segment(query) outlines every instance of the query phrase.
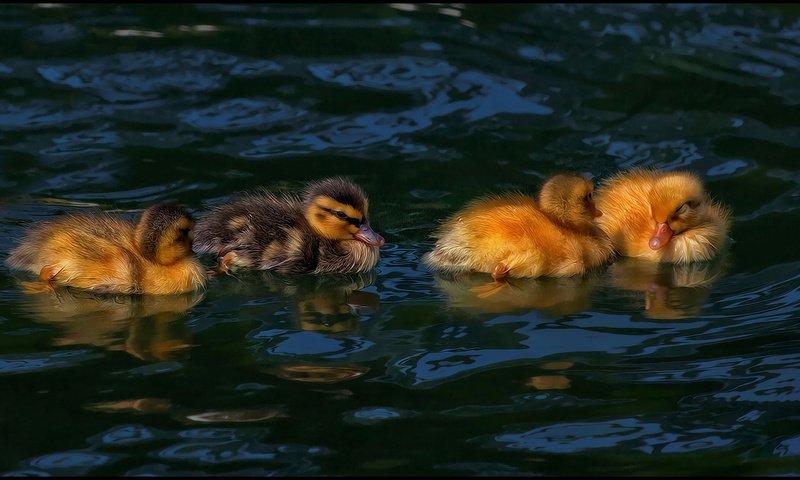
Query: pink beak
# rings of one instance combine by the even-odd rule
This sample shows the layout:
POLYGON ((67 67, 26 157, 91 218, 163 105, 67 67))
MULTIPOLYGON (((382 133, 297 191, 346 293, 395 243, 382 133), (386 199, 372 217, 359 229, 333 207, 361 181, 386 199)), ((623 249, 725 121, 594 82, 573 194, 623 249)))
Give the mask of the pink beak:
POLYGON ((655 232, 649 242, 649 247, 653 250, 657 250, 663 247, 670 240, 674 233, 666 223, 659 223, 657 227, 655 232))
POLYGON ((381 247, 385 242, 384 238, 373 230, 371 228, 367 222, 366 222, 361 225, 358 231, 354 234, 354 238, 365 243, 369 245, 376 246, 381 247))

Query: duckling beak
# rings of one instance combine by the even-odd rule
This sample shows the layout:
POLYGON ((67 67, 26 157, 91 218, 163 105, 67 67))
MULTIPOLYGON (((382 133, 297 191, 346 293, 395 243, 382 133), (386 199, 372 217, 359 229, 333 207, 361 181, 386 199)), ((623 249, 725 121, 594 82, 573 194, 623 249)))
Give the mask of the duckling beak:
POLYGON ((375 232, 371 228, 367 222, 366 222, 361 225, 358 231, 354 234, 354 238, 365 243, 369 245, 376 246, 382 246, 385 242, 383 237, 375 232))
POLYGON ((649 242, 649 245, 652 250, 657 250, 664 246, 670 240, 674 233, 670 228, 667 223, 658 223, 656 230, 649 242))

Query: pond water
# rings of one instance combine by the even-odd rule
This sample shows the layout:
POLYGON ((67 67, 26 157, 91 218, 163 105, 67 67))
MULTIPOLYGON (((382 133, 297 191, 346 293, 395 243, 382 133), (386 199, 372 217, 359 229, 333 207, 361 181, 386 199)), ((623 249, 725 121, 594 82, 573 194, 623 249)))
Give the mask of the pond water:
POLYGON ((31 222, 98 208, 131 218, 156 201, 178 203, 202 218, 208 208, 260 186, 288 192, 327 175, 347 175, 369 192, 371 224, 387 241, 375 271, 360 275, 289 276, 255 272, 213 279, 201 294, 171 297, 94 297, 69 290, 53 295, 24 293, 19 281, 30 278, 0 267, 0 473, 40 475, 411 475, 800 475, 800 258, 796 233, 800 218, 800 10, 795 6, 705 5, 213 5, 29 5, 4 5, 0 23, 0 263, 31 222), (483 299, 477 293, 488 277, 477 275, 456 281, 436 277, 419 262, 439 221, 477 195, 514 189, 534 193, 545 176, 566 169, 601 178, 635 165, 690 170, 702 176, 710 193, 735 211, 730 246, 716 262, 680 267, 644 265, 622 259, 585 278, 517 281, 513 287, 483 299))

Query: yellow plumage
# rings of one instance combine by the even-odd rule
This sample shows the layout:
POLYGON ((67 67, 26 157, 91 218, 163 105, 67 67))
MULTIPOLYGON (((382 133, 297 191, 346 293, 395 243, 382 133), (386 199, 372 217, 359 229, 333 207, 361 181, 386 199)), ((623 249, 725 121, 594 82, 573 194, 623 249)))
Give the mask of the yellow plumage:
POLYGON ((594 207, 592 196, 593 184, 579 175, 555 175, 542 186, 538 200, 519 193, 511 193, 486 197, 474 201, 445 221, 436 233, 438 239, 436 247, 422 259, 433 269, 446 272, 476 271, 490 273, 496 278, 511 277, 570 276, 583 274, 607 261, 612 251, 610 242, 593 224, 594 217, 601 214, 594 207))
POLYGON ((730 227, 730 210, 711 200, 705 192, 702 183, 696 175, 686 172, 663 172, 647 169, 636 169, 620 173, 607 179, 597 191, 597 206, 605 213, 598 221, 598 225, 612 240, 615 250, 623 256, 634 257, 657 262, 676 263, 685 263, 708 260, 715 257, 724 244, 730 227))
POLYGON ((6 262, 11 268, 30 271, 39 275, 41 282, 39 290, 35 286, 31 291, 52 289, 53 286, 69 286, 101 293, 128 294, 174 294, 192 291, 204 287, 206 279, 204 270, 197 260, 192 257, 191 239, 194 222, 188 212, 182 208, 165 205, 156 205, 145 210, 137 224, 104 213, 70 215, 37 224, 27 231, 19 246, 12 250, 6 262))

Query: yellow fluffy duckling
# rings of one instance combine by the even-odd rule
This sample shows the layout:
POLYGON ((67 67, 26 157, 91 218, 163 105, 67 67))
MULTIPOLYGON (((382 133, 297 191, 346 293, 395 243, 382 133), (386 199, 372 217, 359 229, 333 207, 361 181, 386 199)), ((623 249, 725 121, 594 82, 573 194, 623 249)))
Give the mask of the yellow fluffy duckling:
POLYGON ((438 238, 435 248, 423 257, 423 261, 434 270, 451 273, 474 271, 490 273, 496 280, 508 277, 572 276, 584 274, 589 270, 606 262, 612 253, 610 241, 593 225, 594 218, 603 214, 595 208, 592 197, 593 183, 577 174, 560 174, 551 177, 542 186, 537 200, 521 193, 510 193, 477 199, 445 221, 434 235, 438 238))
POLYGON ((598 221, 598 226, 610 237, 617 252, 625 256, 666 263, 686 263, 709 260, 715 257, 725 242, 730 225, 731 210, 711 200, 704 190, 702 183, 696 175, 688 172, 665 172, 648 169, 634 169, 608 178, 598 190, 597 205, 605 214, 598 221))
POLYGON ((196 290, 205 287, 206 277, 204 269, 192 255, 191 240, 194 222, 189 212, 182 208, 168 205, 155 205, 144 210, 137 224, 105 213, 93 214, 73 214, 34 225, 25 235, 19 246, 12 250, 7 262, 9 267, 39 274, 42 290, 51 290, 56 286, 66 286, 84 289, 97 293, 120 294, 177 294, 196 290))
POLYGON ((211 253, 218 257, 218 270, 222 272, 238 267, 277 271, 283 273, 367 272, 379 261, 379 248, 385 240, 371 228, 368 219, 368 200, 362 189, 345 178, 333 177, 308 185, 301 198, 293 194, 278 195, 265 191, 246 195, 235 201, 215 207, 207 216, 199 221, 193 249, 199 253, 211 253))

